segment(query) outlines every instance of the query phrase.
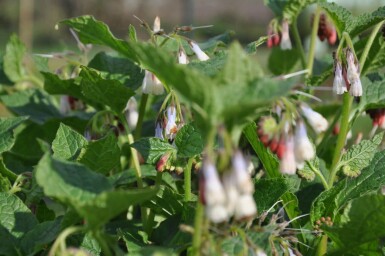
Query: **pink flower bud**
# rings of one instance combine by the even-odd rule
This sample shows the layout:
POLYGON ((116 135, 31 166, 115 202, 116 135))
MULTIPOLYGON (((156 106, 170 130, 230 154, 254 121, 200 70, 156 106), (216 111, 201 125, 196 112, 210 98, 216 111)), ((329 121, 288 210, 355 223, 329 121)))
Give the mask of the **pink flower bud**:
POLYGON ((167 166, 167 163, 171 154, 172 153, 167 153, 163 155, 158 161, 156 165, 156 169, 157 171, 162 172, 164 171, 166 166, 167 166))
POLYGON ((284 152, 280 162, 280 172, 284 174, 287 174, 292 175, 296 173, 296 163, 294 151, 294 140, 292 135, 288 135, 286 138, 285 143, 285 152, 284 152))

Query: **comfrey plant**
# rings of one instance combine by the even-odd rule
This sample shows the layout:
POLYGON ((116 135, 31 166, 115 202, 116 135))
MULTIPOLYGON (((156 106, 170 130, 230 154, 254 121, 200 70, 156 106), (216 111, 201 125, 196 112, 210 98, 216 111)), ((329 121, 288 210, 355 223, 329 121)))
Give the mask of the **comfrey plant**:
POLYGON ((134 25, 128 25, 127 40, 116 38, 106 24, 90 16, 83 16, 58 22, 58 28, 70 28, 79 50, 72 52, 35 54, 31 57, 17 36, 12 36, 7 44, 0 71, 0 111, 7 116, 0 119, 0 255, 220 255, 381 255, 384 250, 385 198, 383 194, 385 157, 380 129, 385 129, 385 79, 383 74, 385 41, 381 29, 385 24, 384 6, 371 13, 355 16, 343 7, 323 1, 265 1, 275 16, 269 24, 266 35, 256 35, 256 41, 241 46, 228 32, 200 42, 189 38, 187 32, 209 26, 177 26, 171 31, 162 30, 159 16, 151 26, 136 16, 139 24, 148 34, 148 41, 139 41, 134 25), (298 23, 298 18, 304 9, 313 5, 308 47, 304 47, 300 36, 306 33, 298 23), (319 39, 326 42, 330 54, 317 58, 314 53, 319 39), (267 66, 259 56, 264 50, 268 57, 267 66), (366 129, 370 118, 373 126, 371 132, 366 129), (26 58, 32 63, 27 66, 23 65, 26 58))

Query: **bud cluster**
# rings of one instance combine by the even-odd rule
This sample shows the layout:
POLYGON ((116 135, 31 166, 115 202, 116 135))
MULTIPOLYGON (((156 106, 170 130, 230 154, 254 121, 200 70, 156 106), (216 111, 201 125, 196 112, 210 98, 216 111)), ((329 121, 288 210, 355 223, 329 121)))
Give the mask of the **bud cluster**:
POLYGON ((360 67, 357 59, 351 49, 347 48, 345 52, 346 58, 346 65, 343 65, 339 59, 338 61, 338 57, 335 57, 335 62, 333 87, 333 91, 338 95, 342 94, 345 92, 349 91, 350 95, 357 97, 362 96, 362 86, 360 78, 360 67))
POLYGON ((385 129, 385 109, 383 108, 381 109, 372 109, 366 110, 366 114, 367 112, 372 120, 372 122, 373 126, 383 128, 381 129, 385 129))
MULTIPOLYGON (((305 161, 312 160, 315 156, 315 150, 308 137, 305 123, 300 116, 294 121, 282 120, 279 125, 273 116, 269 117, 264 117, 259 121, 257 133, 262 143, 267 147, 269 147, 272 152, 277 154, 277 156, 280 160, 280 171, 284 174, 295 174, 297 169, 303 169, 305 161)), ((321 115, 310 108, 309 106, 302 104, 300 107, 300 113, 307 121, 316 133, 320 133, 326 131, 328 124, 327 120, 321 115)))
POLYGON ((289 33, 289 24, 287 20, 283 20, 281 24, 280 33, 279 32, 278 26, 276 25, 275 20, 273 20, 268 27, 267 36, 268 34, 267 44, 268 48, 271 48, 280 45, 281 49, 283 50, 287 50, 292 49, 292 46, 289 33))
POLYGON ((329 44, 329 45, 333 45, 336 43, 337 39, 337 34, 336 30, 334 26, 331 22, 328 21, 327 16, 323 12, 320 16, 318 30, 317 34, 320 40, 323 41, 324 41, 326 38, 329 44))
POLYGON ((330 217, 321 217, 320 219, 315 222, 314 229, 317 231, 321 231, 320 227, 323 225, 326 225, 330 227, 331 226, 333 226, 333 223, 330 217))
POLYGON ((253 197, 254 187, 248 169, 249 164, 240 151, 236 151, 232 157, 230 170, 228 170, 220 177, 214 164, 208 159, 204 160, 201 172, 200 187, 200 199, 205 206, 206 217, 213 223, 219 223, 227 221, 232 217, 236 220, 246 220, 253 216, 257 213, 257 208, 253 197))

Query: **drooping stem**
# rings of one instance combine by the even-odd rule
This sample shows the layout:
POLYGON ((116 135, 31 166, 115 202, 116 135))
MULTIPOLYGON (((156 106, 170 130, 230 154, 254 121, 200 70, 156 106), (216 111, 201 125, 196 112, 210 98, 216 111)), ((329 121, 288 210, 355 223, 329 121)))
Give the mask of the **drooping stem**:
POLYGON ((194 231, 193 239, 192 244, 192 251, 191 255, 194 256, 199 256, 200 254, 201 240, 202 229, 204 220, 204 207, 200 201, 198 199, 197 207, 195 212, 194 231))
POLYGON ((362 69, 363 69, 369 52, 376 36, 378 32, 381 28, 385 21, 382 21, 376 25, 371 33, 371 34, 368 40, 362 53, 359 61, 361 68, 362 69))
POLYGON ((300 56, 301 64, 304 69, 306 69, 306 59, 305 54, 300 37, 298 30, 297 23, 297 19, 295 19, 292 24, 291 26, 291 30, 293 34, 296 45, 298 48, 300 52, 300 56))
POLYGON ((191 180, 192 164, 194 160, 194 157, 191 157, 188 161, 188 162, 184 171, 184 201, 187 202, 191 200, 191 180))
POLYGON ((307 163, 310 168, 320 179, 325 189, 328 190, 329 188, 329 186, 323 174, 308 161, 307 162, 307 163))
POLYGON ((342 153, 343 148, 344 148, 348 131, 349 127, 349 118, 350 110, 353 100, 353 98, 348 94, 350 93, 345 92, 343 96, 342 114, 341 118, 340 131, 338 135, 337 142, 333 156, 331 168, 330 167, 331 172, 328 183, 329 188, 333 187, 334 180, 339 168, 338 169, 338 164, 340 160, 342 153))
POLYGON ((66 238, 72 234, 80 232, 84 230, 84 227, 78 227, 80 226, 74 227, 76 226, 71 226, 62 231, 57 238, 51 248, 48 254, 49 256, 53 256, 57 254, 56 253, 60 245, 60 248, 63 252, 66 248, 66 246, 65 242, 66 238))
POLYGON ((314 18, 312 28, 310 45, 309 50, 307 66, 308 72, 308 76, 311 76, 313 71, 314 57, 315 53, 315 49, 317 37, 317 34, 319 23, 321 11, 321 9, 318 5, 314 16, 314 18))
POLYGON ((148 94, 142 94, 141 101, 140 99, 139 115, 137 124, 135 130, 134 139, 137 140, 140 138, 141 134, 144 117, 145 115, 146 107, 148 99, 148 94))

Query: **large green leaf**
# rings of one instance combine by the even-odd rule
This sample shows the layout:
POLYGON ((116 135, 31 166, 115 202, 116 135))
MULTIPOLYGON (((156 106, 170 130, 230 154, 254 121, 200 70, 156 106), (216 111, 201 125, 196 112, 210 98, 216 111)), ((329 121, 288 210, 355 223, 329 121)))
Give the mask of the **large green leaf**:
POLYGON ((117 113, 121 113, 124 109, 130 97, 134 95, 133 91, 127 87, 123 85, 117 80, 103 79, 99 73, 94 70, 90 69, 83 66, 79 76, 82 78, 81 83, 81 90, 85 97, 91 100, 108 106, 117 113))
POLYGON ((11 149, 15 142, 15 139, 13 135, 13 129, 23 122, 24 121, 28 119, 28 117, 22 116, 23 117, 18 117, 0 118, 0 154, 11 149))
POLYGON ((191 125, 185 125, 179 130, 175 139, 175 143, 177 147, 178 151, 177 153, 179 158, 180 157, 192 157, 197 155, 201 153, 203 149, 203 143, 202 138, 199 132, 191 125))
POLYGON ((331 227, 325 227, 323 228, 328 235, 339 247, 339 252, 355 251, 360 245, 373 241, 377 241, 385 236, 385 229, 383 228, 385 225, 385 197, 382 195, 366 195, 350 201, 344 211, 339 224, 331 227))
POLYGON ((372 45, 370 48, 365 64, 362 68, 362 72, 360 73, 366 74, 371 71, 376 71, 380 68, 384 67, 385 65, 385 41, 381 33, 378 33, 374 40, 372 45))
POLYGON ((158 161, 161 156, 168 152, 171 152, 177 150, 172 145, 157 138, 143 138, 139 140, 130 145, 130 146, 135 148, 143 157, 146 162, 150 164, 154 164, 158 161))
POLYGON ((70 127, 61 123, 57 131, 56 136, 52 143, 52 148, 55 157, 65 160, 72 160, 76 159, 82 148, 87 144, 87 140, 80 134, 75 131, 70 127))
POLYGON ((24 45, 20 40, 17 35, 15 35, 15 34, 11 36, 9 41, 6 46, 6 51, 4 57, 4 72, 7 76, 12 82, 17 82, 22 79, 26 75, 26 71, 23 66, 23 58, 26 51, 26 49, 24 45))
POLYGON ((292 71, 295 65, 299 59, 299 54, 297 49, 285 50, 283 50, 278 47, 274 47, 271 52, 269 56, 268 63, 269 70, 275 75, 280 75, 287 74, 291 71, 292 71))
POLYGON ((81 92, 81 88, 77 81, 74 79, 63 80, 59 78, 59 76, 55 74, 47 72, 41 72, 44 78, 44 89, 49 93, 55 95, 69 95, 80 99, 84 99, 84 97, 82 93, 81 92))
POLYGON ((113 133, 109 133, 109 134, 100 140, 92 141, 85 145, 81 152, 79 156, 79 162, 89 167, 91 170, 105 174, 106 174, 115 169, 119 169, 120 165, 120 158, 121 154, 116 137, 113 133))
POLYGON ((385 151, 382 151, 375 154, 368 167, 364 168, 361 172, 361 175, 354 179, 346 178, 340 181, 333 187, 327 191, 321 193, 313 203, 311 211, 311 219, 313 223, 320 218, 329 216, 334 220, 337 215, 346 205, 348 201, 378 190, 379 187, 385 185, 385 174, 383 171, 385 164, 385 151))
POLYGON ((275 16, 278 16, 288 20, 290 22, 294 21, 302 11, 304 8, 313 3, 318 2, 315 0, 264 0, 265 5, 266 5, 274 12, 275 16))
POLYGON ((365 109, 384 108, 385 106, 385 80, 375 81, 373 82, 366 77, 361 78, 363 89, 363 94, 360 101, 358 108, 362 111, 367 110, 365 109))
POLYGON ((153 188, 139 189, 130 191, 120 190, 113 191, 112 185, 106 177, 100 174, 93 172, 86 167, 80 164, 56 159, 46 154, 40 161, 36 168, 36 178, 37 182, 43 189, 45 195, 55 198, 68 205, 73 207, 86 221, 89 228, 93 229, 105 224, 112 218, 127 209, 130 205, 140 203, 146 201, 156 194, 157 190, 153 188))
POLYGON ((277 202, 285 193, 289 191, 289 185, 284 178, 274 178, 270 179, 261 179, 255 182, 255 187, 254 198, 257 203, 258 210, 260 213, 267 210, 277 202))
POLYGON ((24 203, 15 195, 4 192, 0 192, 0 237, 1 239, 0 254, 5 255, 18 255, 17 250, 19 247, 20 241, 23 235, 27 232, 34 228, 38 223, 35 217, 24 203))
POLYGON ((21 115, 29 116, 31 120, 39 124, 41 124, 48 120, 52 118, 62 117, 58 109, 53 102, 49 95, 43 91, 38 89, 28 89, 7 95, 0 96, 0 99, 4 104, 9 109, 16 114, 21 115))
POLYGON ((132 89, 135 90, 141 86, 144 77, 144 73, 140 68, 127 58, 123 58, 109 55, 104 52, 100 52, 92 59, 88 65, 88 67, 95 69, 101 72, 102 77, 109 80, 116 80, 120 81, 123 85, 127 86, 132 89))
POLYGON ((372 140, 363 140, 358 144, 353 146, 344 154, 342 156, 337 168, 348 168, 352 172, 358 173, 364 168, 368 166, 374 155, 377 151, 378 147, 382 141, 384 133, 380 133, 375 136, 372 140))

